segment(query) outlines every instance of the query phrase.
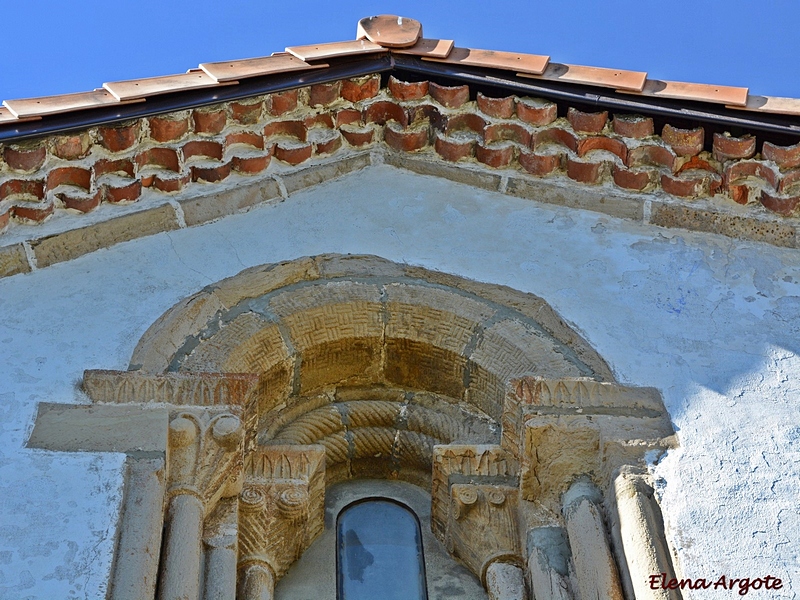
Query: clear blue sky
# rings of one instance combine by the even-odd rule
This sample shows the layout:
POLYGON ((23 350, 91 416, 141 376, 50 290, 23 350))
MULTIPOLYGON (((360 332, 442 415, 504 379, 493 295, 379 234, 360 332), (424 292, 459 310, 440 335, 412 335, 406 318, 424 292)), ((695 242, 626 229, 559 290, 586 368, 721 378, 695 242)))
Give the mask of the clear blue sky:
POLYGON ((353 39, 358 18, 385 13, 416 18, 423 23, 425 37, 450 38, 459 46, 548 54, 553 61, 647 71, 652 78, 744 86, 752 93, 800 98, 800 2, 794 0, 613 0, 606 1, 536 0, 387 1, 215 0, 5 0, 2 13, 4 60, 0 61, 0 100, 90 90, 107 81, 180 73, 203 62, 263 56, 292 45, 353 39))

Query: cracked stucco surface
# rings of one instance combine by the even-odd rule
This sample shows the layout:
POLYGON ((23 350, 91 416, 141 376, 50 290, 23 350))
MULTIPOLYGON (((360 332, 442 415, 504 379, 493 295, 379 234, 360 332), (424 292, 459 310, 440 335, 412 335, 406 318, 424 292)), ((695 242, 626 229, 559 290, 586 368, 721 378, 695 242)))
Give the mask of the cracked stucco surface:
MULTIPOLYGON (((32 426, 37 402, 86 402, 75 386, 84 368, 125 369, 138 338, 160 314, 184 296, 250 266, 328 252, 367 253, 531 292, 544 298, 600 352, 622 383, 660 388, 682 444, 654 467, 672 544, 677 548, 684 577, 782 577, 785 588, 769 597, 796 598, 800 595, 800 507, 800 383, 800 252, 715 236, 648 227, 584 211, 552 207, 378 166, 291 196, 288 200, 213 223, 129 242, 33 273, 0 280, 0 372, 3 378, 0 400, 0 599, 102 597, 109 569, 122 480, 121 456, 66 455, 21 449, 32 426)), ((694 591, 694 598, 718 598, 721 591, 694 591)))

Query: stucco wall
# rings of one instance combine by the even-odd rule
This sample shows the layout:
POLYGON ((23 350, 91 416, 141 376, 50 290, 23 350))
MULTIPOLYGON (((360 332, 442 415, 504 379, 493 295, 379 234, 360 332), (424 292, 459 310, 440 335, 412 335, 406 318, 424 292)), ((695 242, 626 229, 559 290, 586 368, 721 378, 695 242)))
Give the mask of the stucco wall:
MULTIPOLYGON (((286 201, 202 226, 131 241, 29 274, 0 279, 0 305, 4 315, 0 335, 0 598, 101 598, 110 565, 122 478, 121 456, 68 455, 23 449, 39 402, 86 402, 75 386, 85 368, 125 369, 140 334, 168 307, 202 287, 254 265, 328 252, 367 253, 531 292, 545 299, 600 352, 622 383, 660 388, 682 444, 656 466, 669 537, 678 552, 684 577, 782 577, 785 587, 769 597, 796 598, 800 593, 800 516, 796 505, 800 492, 800 407, 797 402, 800 367, 800 264, 797 251, 716 236, 661 229, 579 210, 546 206, 379 165, 294 195, 286 201)), ((710 588, 691 597, 718 598, 721 592, 710 588)))

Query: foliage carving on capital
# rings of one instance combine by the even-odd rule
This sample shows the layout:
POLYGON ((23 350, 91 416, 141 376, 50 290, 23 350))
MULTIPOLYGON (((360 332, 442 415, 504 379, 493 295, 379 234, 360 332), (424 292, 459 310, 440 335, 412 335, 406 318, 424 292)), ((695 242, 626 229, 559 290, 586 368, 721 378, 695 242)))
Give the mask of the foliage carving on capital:
POLYGON ((170 496, 189 494, 199 497, 208 511, 222 497, 237 493, 237 484, 240 480, 243 461, 245 431, 239 411, 186 410, 173 412, 169 425, 169 453, 168 492, 170 496))

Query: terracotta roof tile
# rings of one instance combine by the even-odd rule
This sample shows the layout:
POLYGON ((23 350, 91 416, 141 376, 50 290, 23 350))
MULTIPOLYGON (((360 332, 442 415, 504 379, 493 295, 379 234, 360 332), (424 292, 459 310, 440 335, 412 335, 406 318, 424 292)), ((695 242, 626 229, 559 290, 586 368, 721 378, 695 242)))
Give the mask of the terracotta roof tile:
POLYGON ((519 76, 572 83, 598 86, 640 92, 645 87, 647 72, 632 71, 555 63, 549 63, 544 73, 540 75, 520 72, 519 76))
POLYGON ((768 113, 773 113, 800 116, 800 99, 749 95, 747 99, 746 105, 729 105, 728 108, 768 113))
POLYGON ((40 117, 44 115, 63 113, 93 108, 111 104, 118 104, 119 100, 107 91, 103 89, 97 89, 92 91, 27 99, 9 100, 3 102, 10 112, 18 118, 40 117))
MULTIPOLYGON (((201 69, 193 69, 183 74, 105 83, 102 86, 120 101, 139 99, 167 93, 197 89, 221 85, 201 69)), ((238 83, 234 81, 228 84, 238 83)))
POLYGON ((447 58, 452 51, 454 46, 454 40, 430 39, 420 38, 414 46, 403 48, 393 48, 392 52, 396 54, 403 54, 433 58, 447 58))
POLYGON ((549 56, 516 53, 466 48, 454 48, 446 58, 440 59, 427 56, 422 56, 423 60, 470 66, 499 69, 539 75, 544 73, 549 61, 549 56))
POLYGON ((0 107, 0 124, 3 124, 11 122, 17 122, 37 120, 41 119, 40 115, 33 116, 26 118, 19 118, 12 113, 8 108, 4 107, 0 107))
POLYGON ((240 79, 296 71, 325 68, 329 65, 325 63, 319 63, 311 65, 292 55, 284 53, 273 56, 221 62, 203 63, 199 67, 216 82, 230 82, 240 79))
POLYGON ((413 46, 422 35, 422 26, 418 20, 392 15, 379 15, 360 19, 357 28, 357 39, 365 38, 370 41, 385 47, 398 48, 413 46))
MULTIPOLYGON (((688 100, 738 106, 746 106, 748 99, 748 88, 705 84, 667 81, 648 79, 641 93, 643 95, 682 100, 688 100)), ((620 91, 627 93, 635 93, 621 88, 620 91)))
POLYGON ((304 61, 323 60, 336 57, 376 53, 387 52, 386 48, 367 40, 354 40, 352 41, 337 42, 309 45, 287 47, 286 51, 291 54, 304 61))

